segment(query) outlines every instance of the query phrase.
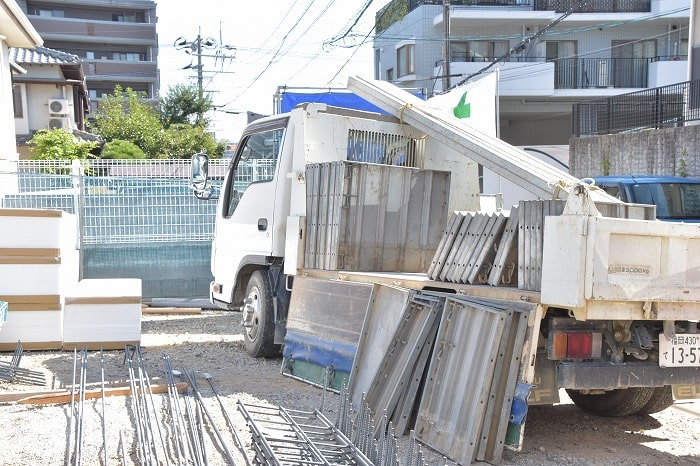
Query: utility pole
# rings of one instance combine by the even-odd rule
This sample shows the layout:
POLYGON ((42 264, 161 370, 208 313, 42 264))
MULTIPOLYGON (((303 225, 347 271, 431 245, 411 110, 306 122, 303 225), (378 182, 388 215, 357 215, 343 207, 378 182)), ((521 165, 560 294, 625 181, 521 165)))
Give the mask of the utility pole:
MULTIPOLYGON (((201 27, 198 27, 198 33, 196 42, 197 44, 197 77, 198 95, 199 101, 201 104, 203 97, 203 76, 202 53, 202 48, 201 27)), ((200 125, 203 119, 203 115, 200 108, 197 117, 197 124, 200 125)))
MULTIPOLYGON (((222 68, 225 60, 233 60, 235 57, 235 48, 228 45, 222 45, 214 39, 210 37, 204 38, 201 33, 201 27, 199 27, 196 39, 189 41, 182 36, 177 38, 174 42, 175 49, 180 50, 184 50, 187 54, 197 56, 196 66, 191 64, 184 68, 197 68, 197 93, 200 104, 203 99, 204 93, 203 83, 204 71, 203 57, 210 57, 222 60, 222 68), (205 53, 205 50, 217 50, 212 53, 205 53)), ((197 115, 197 124, 203 122, 203 115, 201 111, 197 115)))
POLYGON ((444 35, 445 41, 443 53, 443 92, 450 88, 450 63, 451 59, 450 46, 450 0, 443 0, 443 15, 444 35))

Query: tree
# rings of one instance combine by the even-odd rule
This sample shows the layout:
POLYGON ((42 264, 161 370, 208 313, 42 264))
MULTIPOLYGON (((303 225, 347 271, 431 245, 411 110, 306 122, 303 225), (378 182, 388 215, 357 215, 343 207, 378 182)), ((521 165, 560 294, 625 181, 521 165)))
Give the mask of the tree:
POLYGON ((169 88, 166 96, 160 99, 161 115, 161 121, 166 128, 176 124, 202 124, 207 125, 208 121, 200 117, 205 114, 213 108, 212 99, 210 95, 205 95, 200 98, 197 85, 188 85, 178 84, 169 88))
POLYGON ((206 129, 203 125, 176 124, 171 126, 165 131, 166 149, 170 158, 187 159, 197 152, 205 151, 207 154, 216 156, 219 152, 216 140, 206 129))
POLYGON ((61 129, 55 129, 51 130, 39 130, 29 141, 33 158, 45 160, 70 160, 79 159, 83 160, 93 156, 92 151, 98 147, 98 143, 94 142, 82 141, 71 134, 61 129))
POLYGON ((142 149, 148 158, 156 158, 165 157, 164 144, 164 129, 155 106, 148 104, 145 100, 145 96, 129 88, 122 90, 121 86, 117 85, 113 94, 109 95, 100 102, 95 117, 95 126, 94 131, 107 141, 120 140, 130 141, 142 149))
POLYGON ((144 159, 145 157, 144 151, 132 142, 116 139, 105 144, 99 156, 103 159, 144 159))

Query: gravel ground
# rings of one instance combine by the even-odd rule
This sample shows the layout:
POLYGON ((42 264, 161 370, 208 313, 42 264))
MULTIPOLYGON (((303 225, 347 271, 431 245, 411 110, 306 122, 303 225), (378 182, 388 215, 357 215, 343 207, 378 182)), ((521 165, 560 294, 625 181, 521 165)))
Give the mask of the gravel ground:
MULTIPOLYGON (((206 405, 237 464, 246 464, 215 396, 202 373, 208 373, 233 423, 236 432, 249 449, 250 437, 245 421, 237 408, 239 401, 247 405, 262 405, 310 411, 319 408, 332 422, 337 418, 338 396, 280 374, 281 359, 252 359, 246 355, 243 346, 239 312, 204 311, 201 315, 144 315, 142 327, 142 355, 152 385, 164 383, 164 357, 168 358, 173 368, 185 372, 197 371, 197 382, 206 405)), ((700 464, 700 401, 680 401, 664 412, 649 416, 635 416, 624 418, 600 418, 583 413, 567 400, 557 406, 531 406, 526 426, 524 447, 521 452, 505 452, 502 465, 633 465, 700 464)), ((70 416, 70 404, 31 405, 11 402, 0 404, 0 417, 4 425, 0 449, 0 465, 59 465, 65 463, 68 441, 71 423, 82 419, 82 444, 79 454, 82 465, 104 465, 105 445, 108 464, 139 464, 135 410, 130 395, 104 398, 105 440, 103 442, 102 401, 100 397, 84 402, 81 416, 70 416)), ((25 352, 20 366, 43 371, 48 379, 45 389, 70 387, 73 380, 73 352, 25 352)), ((104 356, 106 388, 129 384, 129 373, 124 361, 124 351, 105 351, 104 356)), ((227 465, 226 454, 218 445, 216 432, 209 426, 203 438, 209 465, 227 465)), ((162 430, 153 432, 153 436, 173 437, 167 415, 169 406, 166 395, 154 395, 152 413, 161 420, 162 430)), ((90 352, 87 359, 86 387, 100 389, 100 352, 90 352)), ((35 391, 38 387, 0 382, 0 392, 35 391)), ((445 464, 442 455, 422 446, 425 457, 430 464, 445 464)), ((168 463, 162 450, 152 464, 177 464, 175 451, 171 451, 168 463)), ((406 450, 407 438, 402 438, 399 446, 406 450)), ((0 358, 9 362, 11 354, 5 353, 0 358)))

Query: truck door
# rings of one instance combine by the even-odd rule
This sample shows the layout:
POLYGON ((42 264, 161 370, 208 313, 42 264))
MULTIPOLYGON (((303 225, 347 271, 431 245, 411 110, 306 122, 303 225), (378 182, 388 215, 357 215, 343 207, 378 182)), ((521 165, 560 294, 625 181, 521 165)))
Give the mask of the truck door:
POLYGON ((264 263, 265 258, 273 254, 274 213, 279 156, 287 120, 284 118, 248 128, 243 135, 228 171, 217 213, 215 240, 212 246, 212 269, 215 283, 221 284, 221 293, 214 293, 213 297, 218 300, 230 303, 237 271, 247 263, 264 263))

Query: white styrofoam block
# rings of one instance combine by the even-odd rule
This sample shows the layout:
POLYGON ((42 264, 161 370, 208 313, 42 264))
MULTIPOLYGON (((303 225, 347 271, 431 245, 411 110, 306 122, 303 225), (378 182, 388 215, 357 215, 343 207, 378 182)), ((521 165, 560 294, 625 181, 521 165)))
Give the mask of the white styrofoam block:
POLYGON ((44 349, 60 349, 63 337, 62 333, 63 319, 62 310, 47 310, 17 311, 9 310, 6 322, 0 331, 0 346, 4 348, 14 347, 19 339, 25 349, 39 348, 44 349))
POLYGON ((5 248, 58 248, 75 249, 77 244, 77 227, 75 215, 57 210, 19 209, 0 209, 0 247, 5 248))
POLYGON ((61 264, 0 264, 0 295, 14 296, 19 295, 56 295, 66 291, 62 285, 70 280, 71 281, 73 270, 67 270, 64 276, 61 264))
POLYGON ((82 343, 106 343, 109 348, 118 347, 120 342, 135 343, 141 342, 141 279, 91 279, 80 281, 69 293, 65 299, 63 329, 63 337, 64 345, 78 345, 82 343))

